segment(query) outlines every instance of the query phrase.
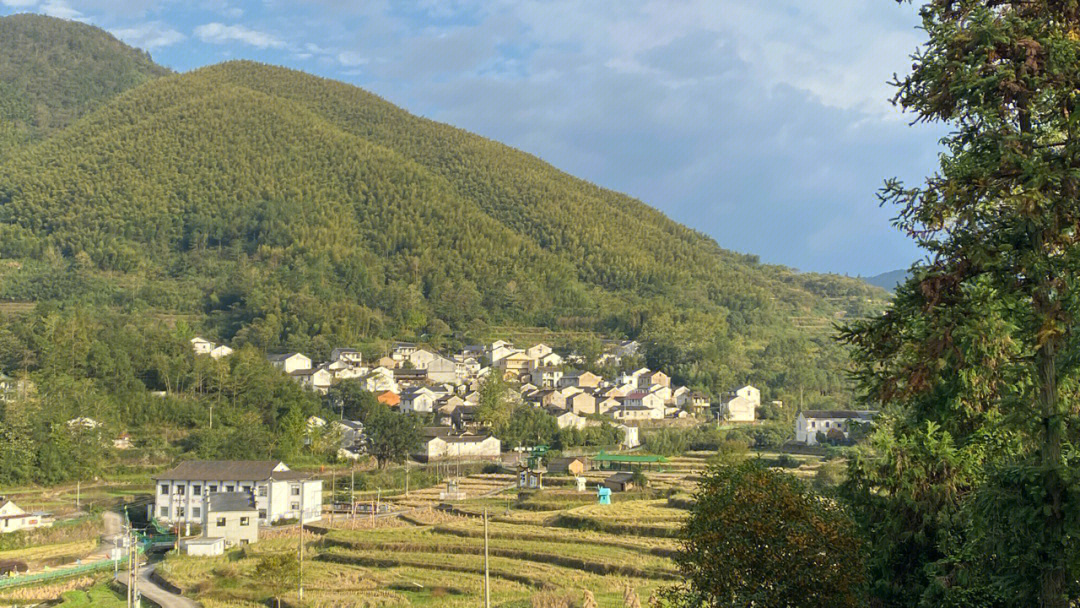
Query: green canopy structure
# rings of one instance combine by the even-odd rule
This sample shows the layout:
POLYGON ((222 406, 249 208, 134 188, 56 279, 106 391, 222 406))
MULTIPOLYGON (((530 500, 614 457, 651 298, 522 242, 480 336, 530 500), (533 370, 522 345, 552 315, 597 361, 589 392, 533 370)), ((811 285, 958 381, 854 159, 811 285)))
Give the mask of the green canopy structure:
POLYGON ((602 451, 591 459, 600 469, 607 470, 640 470, 644 468, 651 470, 655 469, 661 472, 665 469, 661 466, 669 460, 663 456, 657 455, 608 454, 602 451))

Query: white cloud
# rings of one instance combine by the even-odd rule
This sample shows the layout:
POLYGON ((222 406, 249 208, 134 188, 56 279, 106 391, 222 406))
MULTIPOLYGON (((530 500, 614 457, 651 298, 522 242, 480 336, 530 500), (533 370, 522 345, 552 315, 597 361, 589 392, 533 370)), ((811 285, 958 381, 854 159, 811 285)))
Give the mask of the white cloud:
POLYGON ((110 30, 116 37, 131 45, 142 49, 149 50, 174 44, 183 40, 187 37, 180 32, 160 22, 150 22, 135 26, 110 30))
POLYGON ((0 0, 0 4, 8 7, 20 9, 28 8, 36 6, 38 4, 38 0, 0 0))
POLYGON ((337 58, 340 63, 345 66, 352 67, 368 64, 368 58, 359 53, 352 51, 345 51, 338 54, 337 58))
POLYGON ((284 48, 287 44, 272 34, 251 29, 241 25, 227 25, 217 22, 197 26, 194 30, 195 36, 206 43, 223 44, 231 42, 241 42, 261 49, 270 48, 284 48))
POLYGON ((50 16, 65 19, 73 19, 77 20, 82 18, 82 13, 72 7, 64 0, 46 0, 43 2, 39 0, 0 0, 0 4, 12 8, 20 10, 33 9, 37 12, 50 16))

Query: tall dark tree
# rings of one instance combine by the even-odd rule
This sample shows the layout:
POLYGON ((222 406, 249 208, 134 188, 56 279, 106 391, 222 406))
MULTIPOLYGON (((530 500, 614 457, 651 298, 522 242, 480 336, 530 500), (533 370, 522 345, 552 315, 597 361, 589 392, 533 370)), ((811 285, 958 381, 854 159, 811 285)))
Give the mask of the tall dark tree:
MULTIPOLYGON (((927 251, 926 261, 916 265, 887 316, 851 327, 845 336, 856 348, 861 378, 872 399, 898 406, 890 430, 903 442, 923 431, 924 443, 946 441, 966 459, 965 466, 932 469, 908 515, 921 532, 913 539, 927 551, 904 571, 934 576, 944 595, 962 584, 966 556, 993 556, 980 564, 1000 603, 1061 608, 1078 595, 1080 513, 1073 447, 1080 429, 1077 408, 1080 241, 1080 106, 1080 4, 1065 0, 931 0, 919 10, 928 41, 915 55, 911 73, 897 80, 897 104, 920 121, 949 125, 939 170, 917 188, 889 181, 882 199, 900 206, 897 223, 927 251), (953 514, 944 519, 930 512, 953 514)), ((875 455, 899 475, 904 461, 920 451, 893 450, 875 455)), ((867 495, 875 483, 863 467, 853 477, 867 495)), ((928 601, 928 595, 910 594, 896 605, 928 601)), ((897 516, 896 502, 880 511, 897 516)), ((877 493, 887 501, 904 497, 877 493)), ((887 474, 878 485, 890 487, 887 474)), ((901 495, 912 488, 895 486, 901 495)), ((923 590, 934 594, 929 580, 923 590)))

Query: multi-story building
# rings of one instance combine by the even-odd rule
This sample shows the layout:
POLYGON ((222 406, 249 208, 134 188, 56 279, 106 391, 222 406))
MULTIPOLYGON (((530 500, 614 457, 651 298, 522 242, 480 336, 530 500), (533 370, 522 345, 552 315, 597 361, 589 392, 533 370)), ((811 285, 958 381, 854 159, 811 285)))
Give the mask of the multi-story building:
POLYGON ((259 525, 267 525, 283 519, 302 519, 305 523, 321 519, 322 505, 322 481, 312 478, 312 474, 290 470, 282 461, 186 461, 155 477, 155 498, 153 516, 160 521, 171 523, 202 523, 208 506, 207 502, 209 495, 224 492, 247 492, 254 499, 259 525))

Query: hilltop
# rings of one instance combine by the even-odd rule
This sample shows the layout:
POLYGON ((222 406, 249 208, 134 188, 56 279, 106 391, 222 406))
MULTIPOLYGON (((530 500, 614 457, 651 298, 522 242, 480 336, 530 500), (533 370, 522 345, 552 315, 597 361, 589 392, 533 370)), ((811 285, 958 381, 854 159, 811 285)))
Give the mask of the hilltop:
POLYGON ((9 147, 36 140, 60 130, 122 92, 154 78, 169 74, 169 70, 154 63, 147 53, 124 44, 103 30, 86 24, 31 14, 19 14, 0 18, 0 144, 0 155, 4 155, 9 147))
MULTIPOLYGON (((212 335, 265 349, 302 348, 321 355, 332 346, 398 338, 419 338, 434 341, 480 337, 493 326, 638 338, 648 346, 650 365, 674 371, 684 381, 715 388, 750 378, 774 388, 791 383, 791 365, 819 370, 805 375, 804 386, 833 394, 842 388, 838 351, 824 332, 837 317, 867 314, 879 308, 886 294, 856 279, 800 273, 722 249, 716 242, 632 198, 577 179, 528 154, 447 125, 417 117, 357 87, 282 68, 238 60, 174 76, 155 66, 137 72, 145 80, 92 112, 0 165, 0 256, 11 261, 0 270, 0 299, 131 307, 186 315, 212 335)), ((133 66, 150 59, 135 51, 133 66)), ((90 26, 58 22, 79 31, 90 26)))

